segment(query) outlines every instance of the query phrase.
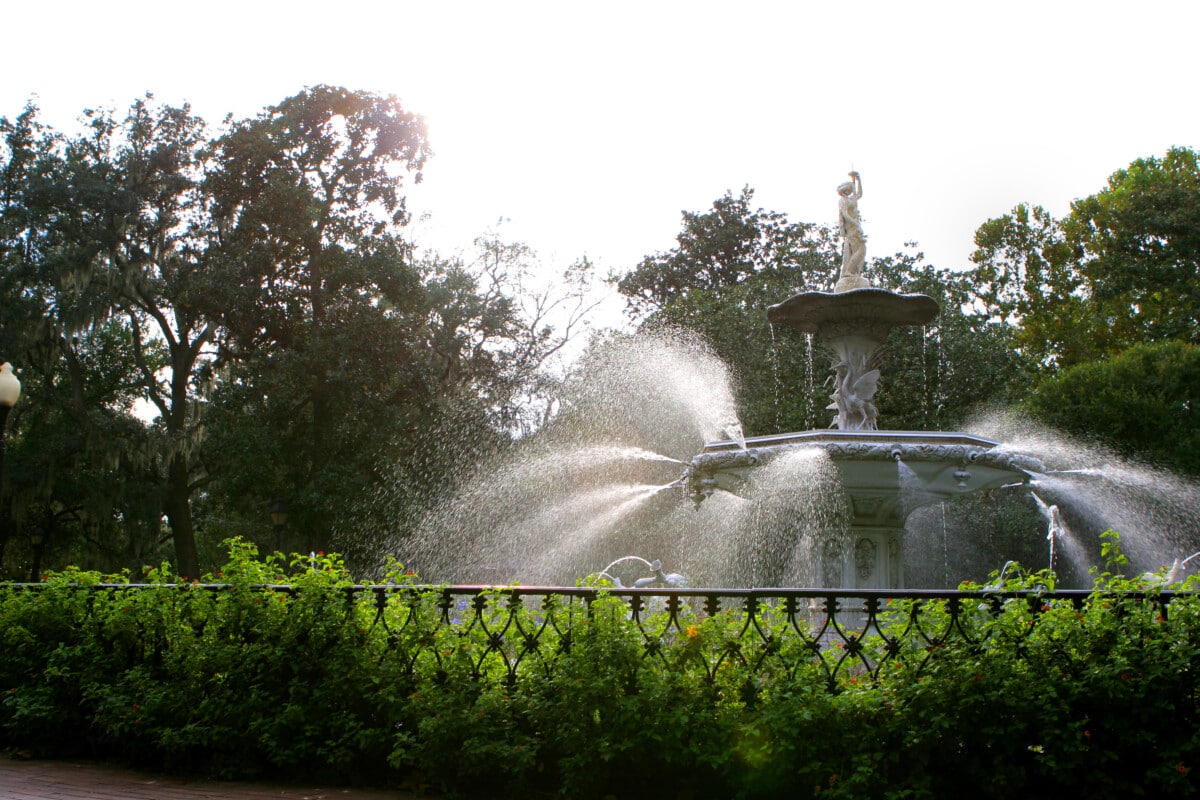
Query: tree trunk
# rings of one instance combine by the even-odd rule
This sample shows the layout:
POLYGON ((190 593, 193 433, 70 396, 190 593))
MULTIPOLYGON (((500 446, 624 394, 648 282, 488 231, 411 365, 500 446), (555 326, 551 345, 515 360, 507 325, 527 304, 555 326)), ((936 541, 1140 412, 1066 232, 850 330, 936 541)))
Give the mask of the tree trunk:
POLYGON ((164 510, 171 528, 176 558, 176 569, 179 574, 189 579, 198 579, 200 575, 200 567, 190 506, 190 496, 189 475, 184 454, 177 454, 172 457, 164 490, 164 510))

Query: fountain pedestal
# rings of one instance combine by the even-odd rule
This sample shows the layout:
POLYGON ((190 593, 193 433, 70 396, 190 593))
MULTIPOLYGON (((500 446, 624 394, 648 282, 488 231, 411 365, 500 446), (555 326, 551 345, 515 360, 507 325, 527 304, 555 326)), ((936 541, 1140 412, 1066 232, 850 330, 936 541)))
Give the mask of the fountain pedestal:
POLYGON ((880 590, 898 589, 903 587, 903 542, 904 528, 867 528, 852 526, 847 534, 844 551, 828 551, 822 555, 821 575, 826 586, 851 587, 857 589, 880 590))

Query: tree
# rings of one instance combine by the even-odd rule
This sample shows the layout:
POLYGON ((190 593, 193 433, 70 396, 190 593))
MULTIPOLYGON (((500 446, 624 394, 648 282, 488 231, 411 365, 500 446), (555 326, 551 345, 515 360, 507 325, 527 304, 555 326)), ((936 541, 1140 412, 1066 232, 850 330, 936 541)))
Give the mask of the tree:
POLYGON ((1111 353, 1135 343, 1169 340, 1200 342, 1200 167, 1196 151, 1173 147, 1161 158, 1150 157, 1134 161, 1129 167, 1113 173, 1103 191, 1073 203, 1064 227, 1077 255, 1079 273, 1089 290, 1088 297, 1093 310, 1101 351, 1111 353))
POLYGON ((1041 207, 1021 204, 1008 215, 986 221, 975 233, 976 250, 972 257, 975 264, 969 279, 973 295, 992 323, 1007 335, 1013 348, 1021 352, 1032 370, 1051 368, 1062 361, 1073 363, 1090 358, 1093 342, 1084 326, 1089 314, 1085 296, 1081 290, 1082 280, 1073 262, 1072 249, 1059 222, 1041 207))
POLYGON ((217 321, 203 310, 205 251, 213 232, 207 224, 207 208, 199 186, 203 158, 204 124, 186 108, 158 107, 138 100, 121 120, 107 112, 89 112, 89 132, 69 143, 66 156, 68 172, 61 186, 61 208, 82 211, 81 229, 72 231, 64 254, 68 267, 81 271, 87 281, 108 291, 111 312, 122 316, 128 325, 143 398, 159 412, 154 424, 164 513, 170 525, 178 570, 188 576, 201 574, 190 499, 203 477, 198 452, 203 429, 200 418, 204 368, 217 332, 217 321))
POLYGON ((976 310, 969 277, 924 263, 920 254, 902 253, 871 260, 867 272, 873 286, 902 293, 930 295, 939 305, 939 314, 925 327, 902 327, 893 330, 881 351, 883 373, 879 397, 879 415, 889 428, 913 430, 958 430, 981 405, 1008 405, 1023 396, 1029 384, 1021 353, 1012 348, 1008 328, 976 310))
POLYGON ((1135 345, 1110 358, 1071 367, 1040 383, 1025 405, 1030 414, 1059 430, 1082 437, 1097 438, 1119 450, 1122 454, 1195 475, 1200 474, 1200 346, 1174 340, 1151 344, 1135 345))
POLYGON ((490 427, 520 436, 532 434, 548 420, 557 384, 547 368, 582 331, 589 329, 587 317, 600 301, 592 294, 593 267, 585 257, 569 265, 558 280, 538 281, 537 254, 524 244, 503 241, 496 232, 476 238, 471 256, 446 259, 431 253, 417 264, 426 277, 425 288, 429 310, 428 345, 434 359, 439 395, 462 402, 482 401, 490 427))
POLYGON ((245 414, 259 426, 250 432, 226 418, 221 429, 227 435, 249 435, 236 450, 244 459, 221 459, 225 494, 246 503, 261 503, 260 517, 273 497, 285 499, 307 528, 306 545, 326 547, 334 521, 364 481, 364 455, 376 451, 382 431, 412 407, 428 406, 432 387, 413 348, 424 323, 421 280, 397 231, 407 220, 401 177, 407 170, 417 181, 428 154, 424 122, 393 98, 319 85, 287 99, 257 117, 237 123, 211 147, 213 164, 204 183, 220 239, 207 256, 218 268, 213 274, 232 278, 210 288, 207 307, 224 325, 217 368, 226 370, 221 407, 230 415, 245 414), (267 469, 268 481, 255 480, 255 470, 267 469))
POLYGON ((216 139, 187 108, 163 107, 146 97, 121 115, 103 110, 85 113, 86 131, 67 137, 42 127, 32 106, 15 120, 0 119, 0 354, 21 368, 28 400, 10 421, 27 474, 39 476, 7 496, 22 525, 57 525, 56 539, 108 564, 154 559, 165 514, 179 572, 199 576, 203 546, 221 534, 257 535, 274 500, 287 501, 302 534, 286 544, 324 547, 335 529, 353 528, 361 504, 394 471, 402 472, 418 507, 457 465, 448 441, 490 448, 537 429, 552 409, 556 378, 548 368, 578 332, 591 306, 587 260, 570 265, 558 286, 533 285, 534 255, 524 246, 481 239, 475 259, 417 258, 401 234, 406 218, 402 177, 418 179, 428 153, 424 123, 389 97, 318 85, 250 119, 230 123, 216 139))
POLYGON ((973 276, 978 299, 994 318, 1014 324, 1014 341, 1043 373, 1115 354, 1138 343, 1169 340, 1200 342, 1200 283, 1200 171, 1195 150, 1173 147, 1164 157, 1139 159, 1113 174, 1102 191, 1072 203, 1070 214, 1056 221, 1040 207, 1018 206, 1010 214, 986 221, 977 231, 973 276))
MULTIPOLYGON (((157 543, 160 511, 156 509, 157 484, 149 474, 150 445, 145 426, 132 413, 141 383, 131 330, 124 316, 114 315, 114 293, 108 279, 96 279, 103 239, 97 232, 127 211, 126 204, 113 202, 114 190, 86 177, 92 139, 69 141, 39 124, 36 107, 30 106, 15 121, 0 120, 5 145, 0 151, 0 285, 0 317, 6 355, 21 367, 25 398, 13 422, 22 431, 12 454, 15 482, 6 513, 28 533, 41 528, 41 548, 60 548, 69 543, 96 550, 105 565, 124 565, 157 543)), ((154 371, 164 366, 162 348, 152 342, 142 356, 154 371)))
POLYGON ((469 473, 509 449, 515 441, 538 435, 559 411, 564 351, 588 326, 586 317, 596 302, 591 293, 591 267, 585 259, 570 264, 558 281, 535 280, 534 273, 545 274, 534 252, 522 244, 506 242, 493 232, 478 238, 471 249, 449 258, 427 251, 413 264, 423 280, 420 291, 423 324, 408 343, 427 390, 425 405, 407 407, 403 422, 389 429, 387 465, 347 513, 355 528, 342 527, 337 540, 338 549, 374 569, 378 565, 381 546, 420 528, 429 509, 450 494, 469 473))
POLYGON ((817 425, 824 404, 819 386, 814 391, 811 344, 805 336, 788 328, 772 329, 765 317, 766 308, 807 286, 831 284, 833 249, 831 232, 818 226, 790 222, 784 214, 752 207, 753 190, 746 186, 737 197, 727 191, 707 213, 682 212, 683 224, 674 249, 645 258, 617 282, 618 290, 627 297, 628 311, 646 329, 677 328, 700 333, 738 376, 737 399, 744 431, 751 433, 817 425))
POLYGON ((545 363, 570 340, 591 304, 577 279, 589 273, 586 263, 568 269, 568 291, 558 293, 528 284, 534 253, 491 236, 479 240, 473 260, 416 255, 400 234, 407 219, 399 176, 409 172, 417 180, 428 153, 423 122, 390 98, 317 86, 233 128, 213 145, 214 166, 205 185, 212 194, 221 240, 210 257, 236 276, 235 288, 214 287, 209 296, 225 327, 217 366, 221 375, 209 432, 219 444, 207 461, 214 476, 212 511, 227 525, 262 517, 274 499, 286 501, 305 549, 328 546, 336 534, 339 548, 357 550, 370 535, 365 501, 383 482, 401 482, 409 493, 402 502, 418 506, 443 484, 465 451, 443 452, 451 421, 471 433, 472 447, 489 445, 537 425, 529 416, 545 363))
POLYGON ((619 280, 618 289, 627 299, 631 315, 642 316, 663 309, 693 292, 728 288, 743 282, 766 268, 795 264, 799 253, 828 246, 828 232, 803 224, 790 223, 785 215, 762 209, 752 210, 753 189, 746 186, 736 198, 730 191, 714 202, 712 209, 705 213, 682 212, 683 226, 673 250, 645 257, 639 265, 619 280))

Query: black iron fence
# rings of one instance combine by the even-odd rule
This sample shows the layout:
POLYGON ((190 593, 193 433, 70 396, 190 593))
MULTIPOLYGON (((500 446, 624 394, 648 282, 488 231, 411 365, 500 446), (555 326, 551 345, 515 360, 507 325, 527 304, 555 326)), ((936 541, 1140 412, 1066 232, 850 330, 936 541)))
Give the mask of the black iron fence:
MULTIPOLYGON (((277 602, 296 611, 283 625, 315 625, 315 612, 324 631, 339 627, 372 642, 406 674, 514 683, 521 677, 554 677, 556 664, 601 619, 637 641, 642 665, 697 670, 714 682, 725 666, 753 674, 768 672, 789 676, 815 665, 831 692, 850 681, 875 680, 886 667, 926 670, 946 648, 1009 648, 1019 656, 1024 643, 1049 617, 1061 625, 1084 625, 1088 616, 1111 613, 1137 618, 1138 625, 1164 621, 1184 597, 1190 614, 1197 615, 1196 593, 1165 591, 859 591, 816 589, 699 589, 484 586, 343 585, 319 591, 293 585, 187 584, 105 584, 49 587, 43 584, 0 584, 0 600, 27 592, 69 592, 82 619, 119 631, 126 606, 153 595, 156 608, 173 605, 171 626, 191 626, 190 636, 201 637, 214 604, 241 604, 246 610, 242 636, 263 636, 254 621, 255 608, 277 602)), ((139 651, 167 647, 170 633, 146 622, 143 614, 137 630, 124 636, 137 639, 139 651)))

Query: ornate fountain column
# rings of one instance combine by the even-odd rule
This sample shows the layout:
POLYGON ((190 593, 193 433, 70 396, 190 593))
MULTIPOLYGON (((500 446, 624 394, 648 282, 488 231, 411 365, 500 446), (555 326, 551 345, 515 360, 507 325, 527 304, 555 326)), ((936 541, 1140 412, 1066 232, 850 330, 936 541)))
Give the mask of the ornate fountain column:
POLYGON ((813 335, 832 351, 836 386, 829 409, 837 412, 833 426, 842 431, 877 430, 877 412, 873 400, 880 381, 880 371, 874 367, 874 356, 893 328, 900 326, 923 326, 935 318, 940 309, 932 298, 918 294, 905 295, 874 288, 861 288, 842 292, 808 292, 796 295, 767 309, 767 317, 771 323, 791 326, 813 335))
POLYGON ((857 589, 880 590, 899 589, 904 587, 903 566, 903 529, 884 530, 851 528, 848 539, 848 553, 832 550, 825 554, 821 573, 824 585, 831 587, 847 587, 857 589))
MULTIPOLYGON (((813 335, 832 351, 835 387, 828 410, 837 412, 832 425, 842 432, 877 431, 878 412, 873 401, 880 382, 880 370, 874 366, 876 352, 895 326, 925 325, 936 317, 940 309, 933 299, 924 295, 904 295, 872 288, 864 276, 865 242, 857 204, 862 195, 861 176, 852 170, 849 182, 839 185, 839 225, 843 236, 842 264, 834 293, 811 292, 799 294, 767 310, 770 323, 790 325, 813 335)), ((864 589, 893 589, 903 587, 903 546, 904 524, 908 511, 902 507, 899 470, 886 468, 862 479, 863 470, 849 461, 839 461, 851 508, 851 527, 837 544, 823 552, 820 574, 826 585, 864 589)))

